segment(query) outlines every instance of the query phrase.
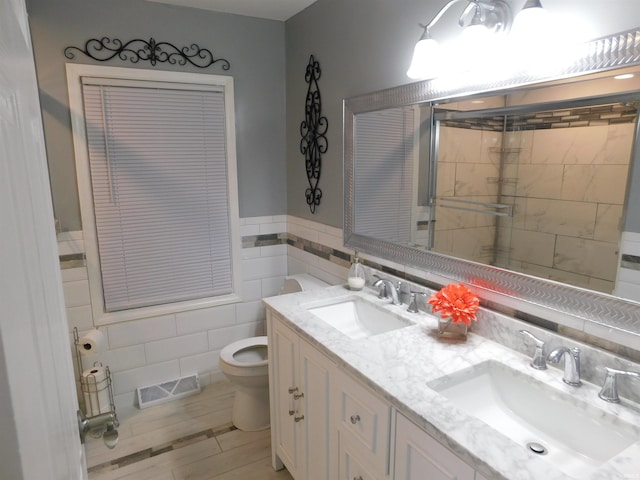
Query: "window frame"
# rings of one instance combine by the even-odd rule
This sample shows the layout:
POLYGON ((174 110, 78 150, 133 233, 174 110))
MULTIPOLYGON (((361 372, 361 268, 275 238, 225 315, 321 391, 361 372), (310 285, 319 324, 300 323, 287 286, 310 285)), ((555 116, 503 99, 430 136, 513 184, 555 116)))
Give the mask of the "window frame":
POLYGON ((76 170, 91 304, 94 325, 104 325, 133 320, 241 302, 241 290, 242 286, 240 253, 241 245, 239 230, 239 211, 235 130, 235 115, 233 77, 227 76, 103 66, 67 63, 66 68, 76 170), (84 105, 82 89, 82 77, 138 81, 148 83, 157 82, 221 87, 224 91, 225 105, 227 164, 228 173, 227 180, 229 203, 233 289, 230 294, 213 297, 131 309, 113 312, 105 312, 96 227, 84 114, 84 105))

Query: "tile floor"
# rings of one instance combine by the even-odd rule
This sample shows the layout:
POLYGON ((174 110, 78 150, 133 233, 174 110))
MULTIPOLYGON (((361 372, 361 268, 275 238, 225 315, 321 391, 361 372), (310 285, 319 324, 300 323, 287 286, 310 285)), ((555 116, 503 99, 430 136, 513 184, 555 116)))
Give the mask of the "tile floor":
POLYGON ((118 445, 110 451, 100 439, 88 438, 86 444, 87 461, 89 472, 89 480, 152 480, 293 480, 286 470, 275 472, 271 467, 270 444, 270 431, 254 432, 245 432, 235 429, 231 422, 231 412, 234 392, 232 385, 226 382, 206 386, 200 394, 145 409, 128 412, 118 412, 120 423, 118 445))

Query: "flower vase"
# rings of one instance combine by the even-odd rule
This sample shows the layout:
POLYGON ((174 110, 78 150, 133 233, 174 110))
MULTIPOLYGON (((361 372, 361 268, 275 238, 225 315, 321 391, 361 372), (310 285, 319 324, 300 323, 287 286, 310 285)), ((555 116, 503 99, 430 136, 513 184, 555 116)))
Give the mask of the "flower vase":
POLYGON ((457 340, 466 340, 467 337, 468 327, 465 323, 461 322, 454 322, 449 318, 445 319, 438 317, 438 329, 439 337, 446 339, 457 340))

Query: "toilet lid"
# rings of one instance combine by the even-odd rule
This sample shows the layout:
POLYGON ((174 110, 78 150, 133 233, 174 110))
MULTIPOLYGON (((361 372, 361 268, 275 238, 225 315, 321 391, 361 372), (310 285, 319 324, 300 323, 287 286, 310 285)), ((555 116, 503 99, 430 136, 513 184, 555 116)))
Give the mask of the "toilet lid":
POLYGON ((223 348, 220 354, 220 358, 227 364, 239 367, 254 367, 268 364, 268 348, 266 336, 260 336, 243 339, 232 343, 223 348))

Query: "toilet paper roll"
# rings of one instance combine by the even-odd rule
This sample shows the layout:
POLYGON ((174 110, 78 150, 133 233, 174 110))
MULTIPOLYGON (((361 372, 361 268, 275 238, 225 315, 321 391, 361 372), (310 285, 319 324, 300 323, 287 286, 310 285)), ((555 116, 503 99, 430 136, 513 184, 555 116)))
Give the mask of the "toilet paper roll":
POLYGON ((97 329, 94 329, 90 331, 79 340, 79 344, 80 352, 85 355, 91 354, 95 354, 100 353, 104 349, 106 340, 103 334, 97 329))
POLYGON ((109 394, 107 372, 105 368, 101 366, 94 366, 94 367, 84 370, 82 376, 82 390, 84 399, 86 416, 90 417, 109 412, 111 409, 109 394))

